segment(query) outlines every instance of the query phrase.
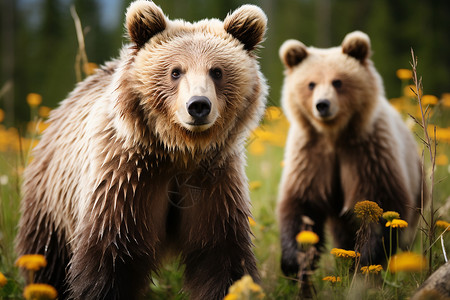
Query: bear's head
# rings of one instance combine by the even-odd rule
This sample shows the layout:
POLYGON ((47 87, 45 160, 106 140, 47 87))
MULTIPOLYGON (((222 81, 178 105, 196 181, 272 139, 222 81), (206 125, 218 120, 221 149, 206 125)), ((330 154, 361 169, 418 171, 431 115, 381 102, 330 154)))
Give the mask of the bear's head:
POLYGON ((123 136, 144 145, 148 143, 160 143, 166 150, 188 152, 193 154, 221 148, 246 138, 248 131, 255 127, 259 121, 264 109, 267 90, 265 79, 261 73, 255 52, 264 37, 267 22, 267 18, 261 9, 252 5, 244 5, 227 16, 224 21, 212 19, 191 23, 180 20, 169 20, 158 6, 149 1, 136 1, 129 6, 126 16, 126 25, 132 46, 126 53, 121 68, 120 77, 116 78, 117 90, 115 109, 119 111, 123 136))
POLYGON ((356 30, 345 37, 340 47, 321 49, 305 46, 302 42, 295 40, 287 40, 280 48, 279 55, 285 67, 285 78, 282 99, 284 109, 291 122, 297 122, 304 126, 311 126, 321 132, 338 132, 349 126, 363 128, 370 123, 371 115, 380 97, 385 97, 381 78, 375 69, 370 59, 371 51, 369 36, 356 30))

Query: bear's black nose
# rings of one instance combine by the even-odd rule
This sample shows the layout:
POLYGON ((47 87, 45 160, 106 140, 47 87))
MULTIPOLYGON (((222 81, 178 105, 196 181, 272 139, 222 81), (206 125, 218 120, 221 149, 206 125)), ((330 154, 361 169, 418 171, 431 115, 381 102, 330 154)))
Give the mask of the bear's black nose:
POLYGON ((189 99, 189 100, 186 105, 187 105, 187 109, 189 114, 195 119, 201 119, 207 117, 211 110, 211 103, 209 99, 207 97, 203 96, 194 96, 189 99))
POLYGON ((330 101, 326 99, 322 99, 321 101, 320 99, 316 105, 316 108, 319 113, 319 114, 321 117, 325 117, 329 115, 330 103, 330 101))

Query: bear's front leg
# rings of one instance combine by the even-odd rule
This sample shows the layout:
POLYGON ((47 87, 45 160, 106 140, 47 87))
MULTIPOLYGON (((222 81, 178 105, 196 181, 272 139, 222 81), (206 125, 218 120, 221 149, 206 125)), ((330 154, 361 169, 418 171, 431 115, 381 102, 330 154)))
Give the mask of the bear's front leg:
MULTIPOLYGON (((167 202, 163 185, 150 175, 151 173, 140 160, 135 163, 141 168, 140 177, 133 173, 128 181, 122 181, 123 176, 119 174, 110 178, 117 178, 118 184, 108 177, 99 184, 80 219, 72 242, 74 249, 69 268, 69 282, 72 299, 140 299, 148 286, 148 275, 157 270, 160 257, 161 241, 165 240, 165 217, 167 213, 167 202), (148 185, 147 182, 153 182, 155 185, 148 185)), ((130 159, 130 163, 134 165, 134 161, 130 159)))
POLYGON ((207 169, 193 174, 191 183, 182 189, 184 194, 195 198, 192 206, 181 211, 180 233, 182 248, 182 260, 185 265, 185 287, 190 293, 192 299, 223 299, 232 283, 248 273, 255 281, 259 282, 259 276, 256 267, 256 261, 252 251, 251 232, 248 219, 250 215, 249 204, 248 185, 242 165, 237 164, 241 158, 234 158, 234 163, 219 169, 207 169))

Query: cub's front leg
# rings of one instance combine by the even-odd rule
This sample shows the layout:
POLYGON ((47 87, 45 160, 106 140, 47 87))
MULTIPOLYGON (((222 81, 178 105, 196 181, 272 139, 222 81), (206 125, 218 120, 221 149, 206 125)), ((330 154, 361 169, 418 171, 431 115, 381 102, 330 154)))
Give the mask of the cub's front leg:
POLYGON ((223 299, 232 283, 247 274, 251 275, 255 281, 259 281, 255 258, 252 250, 251 233, 248 219, 250 215, 248 186, 241 159, 237 155, 223 166, 202 168, 194 173, 191 182, 180 190, 189 197, 195 197, 192 207, 181 210, 181 222, 180 231, 182 259, 185 265, 185 287, 190 293, 192 299, 223 299))

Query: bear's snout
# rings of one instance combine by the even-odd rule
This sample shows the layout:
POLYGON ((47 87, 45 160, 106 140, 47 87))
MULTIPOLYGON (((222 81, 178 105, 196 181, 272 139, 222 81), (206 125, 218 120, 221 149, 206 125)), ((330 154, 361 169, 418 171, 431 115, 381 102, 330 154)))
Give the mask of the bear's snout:
POLYGON ((320 117, 326 117, 330 116, 330 108, 331 104, 329 100, 327 99, 320 99, 316 104, 316 108, 318 112, 320 117))
POLYGON ((211 102, 207 97, 203 96, 194 96, 189 99, 189 100, 186 105, 188 113, 193 117, 196 122, 201 121, 209 115, 211 111, 211 102))

